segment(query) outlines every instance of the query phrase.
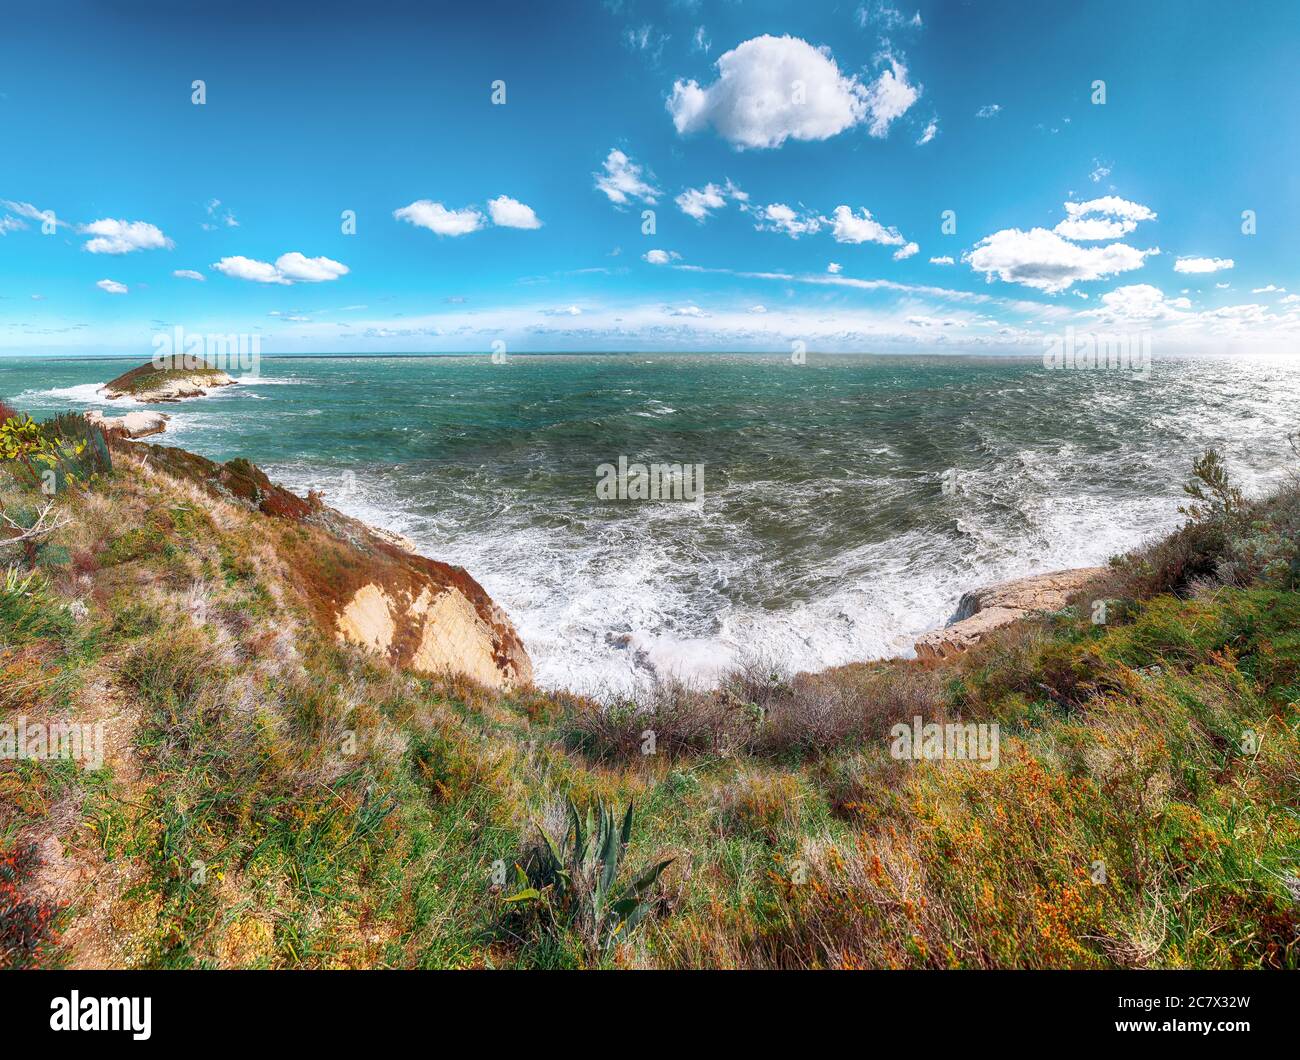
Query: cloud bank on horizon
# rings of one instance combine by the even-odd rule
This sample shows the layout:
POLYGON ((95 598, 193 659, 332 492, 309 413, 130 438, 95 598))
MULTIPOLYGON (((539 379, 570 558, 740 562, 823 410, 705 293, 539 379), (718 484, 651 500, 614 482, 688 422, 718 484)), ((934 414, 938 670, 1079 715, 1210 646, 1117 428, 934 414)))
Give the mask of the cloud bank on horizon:
POLYGON ((158 328, 260 333, 264 353, 487 351, 503 340, 513 352, 647 349, 787 351, 793 341, 824 351, 1033 353, 1066 327, 1151 332, 1164 352, 1290 352, 1300 347, 1295 249, 1300 195, 1277 160, 1297 157, 1297 131, 1263 103, 1294 97, 1290 61, 1300 40, 1300 8, 1280 0, 1243 14, 1200 0, 1086 5, 959 9, 931 0, 795 12, 774 0, 747 5, 611 0, 588 11, 540 11, 522 3, 501 14, 467 14, 452 23, 378 3, 348 17, 287 5, 137 18, 84 3, 59 39, 35 37, 0 75, 0 124, 11 147, 0 165, 0 349, 4 353, 148 350, 158 328), (127 46, 155 57, 126 71, 112 58, 127 46))

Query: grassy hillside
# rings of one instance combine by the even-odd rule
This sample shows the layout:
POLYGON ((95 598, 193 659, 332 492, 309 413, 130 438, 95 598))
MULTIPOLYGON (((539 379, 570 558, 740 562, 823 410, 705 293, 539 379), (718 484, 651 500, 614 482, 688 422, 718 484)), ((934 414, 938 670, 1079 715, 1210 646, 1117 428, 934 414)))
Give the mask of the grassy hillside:
POLYGON ((294 523, 187 480, 183 459, 160 471, 124 442, 111 451, 68 419, 33 431, 9 419, 0 453, 0 539, 37 529, 0 553, 0 717, 105 722, 104 766, 92 772, 67 761, 0 760, 0 964, 159 967, 1298 967, 1300 958, 1300 488, 1248 503, 1205 461, 1197 466, 1186 528, 1143 554, 1127 557, 1070 609, 1010 628, 953 663, 879 662, 796 676, 755 664, 707 694, 663 684, 640 702, 595 703, 563 694, 489 692, 466 681, 418 679, 321 632, 294 586, 294 523), (890 757, 889 726, 916 716, 1000 725, 999 768, 959 761, 907 762, 890 757), (52 505, 39 486, 51 462, 59 474, 52 505), (1095 599, 1108 599, 1105 623, 1092 622, 1095 599))

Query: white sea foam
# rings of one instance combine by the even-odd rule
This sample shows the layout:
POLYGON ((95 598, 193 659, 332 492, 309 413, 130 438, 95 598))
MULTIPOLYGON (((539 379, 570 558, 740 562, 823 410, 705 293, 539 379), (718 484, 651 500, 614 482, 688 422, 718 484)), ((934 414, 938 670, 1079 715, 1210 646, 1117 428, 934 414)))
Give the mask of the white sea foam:
MULTIPOLYGON (((949 620, 962 594, 979 585, 1067 567, 1100 564, 1175 524, 1176 500, 1108 497, 1066 492, 1025 499, 1028 530, 1018 537, 1005 536, 973 500, 961 516, 971 538, 959 549, 941 528, 913 530, 824 559, 803 574, 816 596, 780 607, 732 604, 724 588, 762 574, 757 557, 740 546, 706 558, 689 554, 687 520, 707 520, 710 506, 662 505, 646 511, 646 520, 596 528, 593 533, 501 522, 495 531, 457 534, 403 511, 403 504, 379 481, 295 465, 271 467, 272 476, 295 489, 324 488, 327 501, 363 521, 410 536, 430 556, 466 567, 513 619, 530 652, 539 685, 584 691, 627 690, 658 672, 707 686, 728 667, 754 657, 774 661, 791 670, 813 670, 854 661, 911 654, 916 636, 949 620), (720 585, 687 583, 682 563, 702 565, 720 585)), ((1046 460, 1040 475, 1058 476, 1059 462, 1046 460)), ((1025 464, 1038 467, 1032 453, 1025 464)))
POLYGON ((130 397, 124 397, 111 399, 101 393, 101 389, 108 384, 105 382, 83 384, 42 390, 29 390, 20 395, 19 402, 34 398, 57 402, 71 402, 84 405, 134 406, 141 403, 130 397))

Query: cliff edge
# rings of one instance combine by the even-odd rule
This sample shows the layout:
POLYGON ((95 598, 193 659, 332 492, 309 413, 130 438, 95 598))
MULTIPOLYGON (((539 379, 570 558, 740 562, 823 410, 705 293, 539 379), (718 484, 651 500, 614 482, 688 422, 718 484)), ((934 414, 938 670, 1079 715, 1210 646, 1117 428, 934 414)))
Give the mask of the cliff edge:
POLYGON ((198 486, 211 495, 282 524, 293 532, 265 531, 285 568, 285 583, 297 592, 318 626, 335 639, 365 648, 401 668, 430 675, 464 675, 494 690, 531 685, 533 667, 522 641, 507 615, 465 569, 410 552, 399 537, 376 530, 325 505, 315 493, 305 499, 275 484, 253 463, 241 458, 220 464, 180 449, 149 444, 125 446, 115 443, 117 451, 158 471, 198 486))

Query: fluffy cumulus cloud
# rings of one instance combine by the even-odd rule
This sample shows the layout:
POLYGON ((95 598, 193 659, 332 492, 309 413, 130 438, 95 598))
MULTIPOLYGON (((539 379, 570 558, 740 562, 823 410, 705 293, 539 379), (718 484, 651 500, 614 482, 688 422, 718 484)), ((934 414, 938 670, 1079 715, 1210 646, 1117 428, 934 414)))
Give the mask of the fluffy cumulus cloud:
POLYGON ((1231 259, 1186 256, 1177 258, 1174 265, 1175 271, 1179 273, 1192 274, 1203 274, 1232 269, 1235 265, 1235 261, 1231 259))
POLYGON ((776 148, 789 139, 809 141, 827 139, 866 121, 873 136, 885 136, 891 123, 919 98, 920 90, 908 82, 906 66, 889 56, 883 57, 887 67, 874 82, 865 85, 858 77, 842 73, 827 48, 817 48, 799 37, 762 35, 743 42, 717 59, 717 79, 704 86, 693 80, 677 80, 666 104, 678 133, 694 133, 710 127, 737 148, 776 148))
POLYGON ((710 216, 712 211, 724 208, 729 200, 743 204, 748 202, 749 196, 727 179, 724 185, 719 186, 710 182, 702 188, 688 188, 676 197, 674 201, 682 212, 696 220, 702 222, 710 216))
POLYGON ((1191 302, 1185 297, 1169 299, 1157 288, 1148 284, 1137 284, 1117 288, 1101 296, 1099 309, 1089 311, 1091 315, 1116 320, 1147 321, 1175 320, 1185 315, 1191 308, 1191 302))
POLYGON ((818 232, 825 220, 814 212, 800 212, 783 203, 775 203, 754 210, 756 221, 755 229, 762 231, 774 231, 783 233, 795 239, 801 236, 818 232))
POLYGON ((652 177, 646 174, 642 166, 636 163, 624 152, 612 147, 604 161, 601 172, 595 174, 595 188, 603 193, 617 206, 625 206, 635 201, 654 205, 661 193, 659 188, 654 185, 652 177))
POLYGON ((171 248, 175 244, 155 226, 146 222, 135 221, 131 222, 105 218, 81 226, 80 233, 92 236, 83 248, 91 253, 123 254, 139 250, 171 248))
POLYGON ((1064 219, 1054 227, 1053 231, 1064 238, 1081 241, 1094 241, 1119 238, 1135 230, 1137 225, 1133 220, 1096 217, 1064 219))
POLYGON ((538 229, 543 225, 531 207, 505 195, 501 195, 487 203, 492 223, 497 226, 524 229, 538 229))
POLYGON ((847 205, 840 205, 835 208, 831 219, 833 236, 837 242, 855 244, 870 242, 894 246, 902 246, 906 242, 903 236, 893 227, 887 228, 876 221, 865 207, 856 212, 847 205))
POLYGON ((654 265, 666 265, 671 263, 672 261, 680 259, 680 254, 674 251, 667 251, 660 249, 652 249, 642 256, 647 263, 654 265))
POLYGON ((933 265, 947 266, 951 266, 955 264, 954 259, 950 256, 931 257, 928 262, 933 265))
POLYGON ((934 140, 938 132, 938 127, 939 123, 937 117, 931 119, 925 127, 916 142, 916 146, 922 146, 934 140))
POLYGON ((1053 232, 1067 239, 1082 241, 1094 241, 1119 238, 1135 230, 1139 222, 1155 220, 1158 215, 1145 205, 1110 195, 1081 202, 1067 202, 1063 205, 1068 218, 1056 225, 1053 232))
POLYGON ((128 287, 120 282, 110 279, 102 279, 96 282, 96 286, 107 293, 117 295, 123 295, 128 293, 128 287))
POLYGON ((915 242, 909 242, 893 254, 893 260, 904 260, 914 255, 919 252, 919 245, 915 242))
POLYGON ((1075 282, 1098 279, 1143 267, 1146 257, 1159 250, 1140 250, 1122 243, 1088 247, 1079 246, 1046 229, 1034 228, 1028 231, 1017 229, 1002 230, 980 240, 964 258, 975 271, 984 273, 990 280, 994 275, 1006 282, 1014 282, 1050 293, 1066 290, 1075 282))
POLYGON ((226 257, 213 264, 214 269, 229 277, 262 283, 288 285, 295 283, 316 283, 334 280, 348 273, 349 267, 325 257, 309 258, 299 252, 290 252, 281 255, 273 264, 241 256, 226 257))
POLYGON ((1098 279, 1142 267, 1147 257, 1159 253, 1158 249, 1142 250, 1117 241, 1104 246, 1079 246, 1078 242, 1114 239, 1133 231, 1139 222, 1153 220, 1158 216, 1148 207, 1112 195, 1090 200, 1063 204, 1067 217, 1052 230, 1036 227, 1028 231, 1005 229, 980 240, 962 259, 990 280, 995 277, 1052 293, 1067 290, 1074 282, 1098 279))
POLYGON ((487 221, 477 208, 448 209, 441 203, 425 199, 421 199, 393 211, 394 218, 431 231, 438 235, 456 237, 465 235, 481 229, 487 221))

